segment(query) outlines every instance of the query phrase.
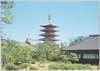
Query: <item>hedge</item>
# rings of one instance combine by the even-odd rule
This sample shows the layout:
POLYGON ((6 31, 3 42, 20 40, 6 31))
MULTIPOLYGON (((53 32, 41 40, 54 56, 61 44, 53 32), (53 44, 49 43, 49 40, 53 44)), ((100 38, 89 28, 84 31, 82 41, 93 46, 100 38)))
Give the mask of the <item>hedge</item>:
POLYGON ((28 63, 22 63, 21 65, 21 69, 26 68, 30 66, 32 66, 28 63))
POLYGON ((51 64, 49 67, 49 70, 92 70, 92 67, 88 65, 82 64, 75 64, 63 63, 53 63, 55 64, 51 64))
POLYGON ((18 65, 10 64, 11 63, 7 64, 6 63, 5 68, 7 70, 19 70, 20 67, 18 65))
POLYGON ((37 63, 33 60, 31 60, 32 65, 33 64, 35 64, 37 63))
POLYGON ((31 67, 30 70, 39 70, 39 68, 35 67, 31 67))

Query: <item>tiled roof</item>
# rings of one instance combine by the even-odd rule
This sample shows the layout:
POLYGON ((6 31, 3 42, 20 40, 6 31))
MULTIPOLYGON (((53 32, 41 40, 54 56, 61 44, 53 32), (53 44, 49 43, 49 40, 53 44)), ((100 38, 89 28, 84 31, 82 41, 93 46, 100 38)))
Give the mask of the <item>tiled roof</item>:
POLYGON ((91 37, 88 37, 88 38, 84 40, 79 43, 75 44, 75 45, 64 48, 62 50, 70 51, 71 50, 99 50, 99 35, 88 35, 91 37))
POLYGON ((57 27, 58 27, 58 26, 51 23, 47 23, 43 25, 39 25, 42 26, 47 26, 51 25, 57 27))
POLYGON ((26 44, 27 43, 31 45, 36 45, 42 42, 40 42, 40 41, 32 39, 27 38, 26 40, 26 44))

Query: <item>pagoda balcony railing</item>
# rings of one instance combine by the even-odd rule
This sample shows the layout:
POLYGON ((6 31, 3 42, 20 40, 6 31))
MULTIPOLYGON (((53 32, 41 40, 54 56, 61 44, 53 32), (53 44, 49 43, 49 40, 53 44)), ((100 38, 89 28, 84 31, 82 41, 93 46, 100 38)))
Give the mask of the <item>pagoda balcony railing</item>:
MULTIPOLYGON (((44 30, 54 30, 56 29, 50 28, 48 29, 42 29, 39 31, 44 30)), ((56 31, 57 31, 58 30, 56 30, 56 31)))
POLYGON ((45 28, 47 29, 42 29, 45 30, 56 30, 52 28, 45 28))
POLYGON ((57 39, 55 38, 42 38, 45 39, 57 39))
POLYGON ((55 33, 43 33, 46 34, 51 34, 55 35, 55 33))

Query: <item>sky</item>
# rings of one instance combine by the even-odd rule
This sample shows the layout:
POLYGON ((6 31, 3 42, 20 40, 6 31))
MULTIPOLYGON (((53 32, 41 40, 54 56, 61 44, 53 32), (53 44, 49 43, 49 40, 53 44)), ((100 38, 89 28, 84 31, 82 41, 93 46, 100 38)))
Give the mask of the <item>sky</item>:
POLYGON ((16 1, 12 10, 12 12, 14 15, 13 23, 10 25, 5 25, 2 31, 3 31, 4 35, 5 34, 7 35, 3 38, 9 38, 13 40, 15 40, 19 42, 25 42, 26 38, 34 39, 37 40, 44 37, 38 35, 44 33, 40 31, 40 29, 45 29, 39 26, 48 23, 48 16, 49 10, 50 8, 51 16, 51 21, 52 23, 60 27, 54 29, 58 30, 60 31, 55 33, 58 35, 61 35, 55 38, 59 39, 61 40, 56 42, 56 43, 67 42, 65 43, 69 44, 70 40, 79 36, 87 36, 97 34, 99 34, 99 1, 16 1))

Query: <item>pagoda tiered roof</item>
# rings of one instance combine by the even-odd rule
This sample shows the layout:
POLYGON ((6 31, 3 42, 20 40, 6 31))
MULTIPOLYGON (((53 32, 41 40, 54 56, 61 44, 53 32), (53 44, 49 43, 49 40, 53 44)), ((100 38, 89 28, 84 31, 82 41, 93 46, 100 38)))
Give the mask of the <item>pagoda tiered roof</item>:
POLYGON ((39 30, 45 32, 49 31, 56 32, 60 32, 58 30, 50 29, 42 29, 44 30, 39 30))
POLYGON ((40 36, 58 36, 60 35, 50 34, 40 34, 40 36))
POLYGON ((46 23, 48 24, 40 25, 42 27, 50 27, 48 26, 53 27, 58 27, 58 26, 53 24, 50 22, 46 23))

